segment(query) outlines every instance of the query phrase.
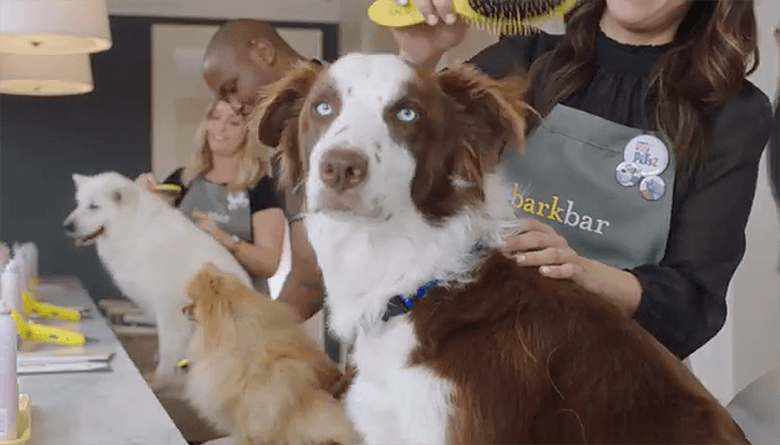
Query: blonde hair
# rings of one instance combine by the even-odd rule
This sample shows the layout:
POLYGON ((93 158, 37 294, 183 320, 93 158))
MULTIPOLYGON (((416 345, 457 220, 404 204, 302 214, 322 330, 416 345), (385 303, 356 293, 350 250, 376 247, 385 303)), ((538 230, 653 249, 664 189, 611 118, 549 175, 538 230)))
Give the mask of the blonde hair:
MULTIPOLYGON (((270 171, 270 151, 268 147, 260 143, 257 134, 257 126, 251 116, 246 117, 241 116, 247 127, 243 140, 236 148, 236 152, 241 152, 241 157, 237 174, 234 179, 225 186, 231 192, 253 188, 260 179, 270 171)), ((184 168, 182 174, 182 182, 185 187, 189 186, 194 179, 207 173, 213 168, 213 159, 207 136, 207 119, 220 101, 216 99, 207 109, 199 125, 195 138, 195 144, 198 148, 184 168)))

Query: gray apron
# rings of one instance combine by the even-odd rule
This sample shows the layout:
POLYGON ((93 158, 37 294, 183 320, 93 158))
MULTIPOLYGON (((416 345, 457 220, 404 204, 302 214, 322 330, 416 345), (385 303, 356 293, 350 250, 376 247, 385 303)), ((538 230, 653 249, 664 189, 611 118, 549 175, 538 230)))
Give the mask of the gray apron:
POLYGON ((520 218, 534 217, 547 224, 567 240, 568 244, 580 255, 620 268, 630 268, 644 264, 658 264, 664 256, 670 224, 674 178, 674 165, 670 153, 666 169, 655 175, 631 175, 631 180, 626 182, 626 172, 618 168, 624 161, 624 151, 628 143, 640 135, 653 135, 661 141, 661 137, 650 132, 621 125, 567 106, 557 105, 529 137, 523 155, 512 149, 505 150, 500 161, 510 185, 510 192, 515 215, 520 218), (647 182, 635 183, 639 179, 649 178, 647 182), (649 190, 651 199, 644 198, 649 190))
MULTIPOLYGON (((253 243, 251 212, 249 197, 247 191, 242 191, 228 194, 222 185, 210 182, 201 177, 197 177, 193 180, 179 205, 179 209, 189 218, 196 223, 206 216, 210 218, 218 224, 220 228, 231 234, 236 236, 249 243, 253 243)), ((265 293, 269 292, 267 279, 259 277, 253 277, 254 286, 257 290, 265 293)))

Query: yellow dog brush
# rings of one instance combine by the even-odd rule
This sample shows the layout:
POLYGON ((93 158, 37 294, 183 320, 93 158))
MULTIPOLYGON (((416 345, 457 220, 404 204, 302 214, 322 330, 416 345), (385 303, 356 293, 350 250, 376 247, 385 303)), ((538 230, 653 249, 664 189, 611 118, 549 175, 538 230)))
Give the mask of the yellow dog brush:
MULTIPOLYGON (((562 15, 571 10, 576 4, 578 0, 452 0, 453 11, 468 22, 472 26, 498 34, 514 34, 527 32, 532 23, 562 15)), ((376 0, 368 9, 368 16, 374 23, 388 27, 404 27, 424 23, 425 18, 410 0, 406 6, 400 6, 393 0, 376 0)))
POLYGON ((22 292, 22 308, 23 312, 29 315, 34 315, 45 318, 50 318, 67 320, 72 321, 79 321, 82 317, 83 312, 79 310, 57 306, 36 300, 30 292, 22 292))
POLYGON ((87 339, 83 334, 54 327, 26 321, 18 312, 12 309, 11 315, 15 322, 19 337, 23 340, 29 340, 45 342, 71 346, 80 346, 84 344, 87 339))

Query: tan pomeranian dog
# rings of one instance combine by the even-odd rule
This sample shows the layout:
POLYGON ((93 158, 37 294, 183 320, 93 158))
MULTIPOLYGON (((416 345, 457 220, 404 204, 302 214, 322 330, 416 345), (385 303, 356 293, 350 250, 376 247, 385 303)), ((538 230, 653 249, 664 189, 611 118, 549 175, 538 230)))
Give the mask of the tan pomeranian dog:
POLYGON ((211 263, 205 263, 188 285, 187 291, 191 302, 183 311, 198 324, 190 343, 187 370, 186 393, 193 406, 218 429, 234 437, 240 445, 301 445, 358 443, 360 439, 344 412, 339 398, 349 380, 307 335, 287 304, 272 300, 243 284, 236 275, 224 272, 211 263))

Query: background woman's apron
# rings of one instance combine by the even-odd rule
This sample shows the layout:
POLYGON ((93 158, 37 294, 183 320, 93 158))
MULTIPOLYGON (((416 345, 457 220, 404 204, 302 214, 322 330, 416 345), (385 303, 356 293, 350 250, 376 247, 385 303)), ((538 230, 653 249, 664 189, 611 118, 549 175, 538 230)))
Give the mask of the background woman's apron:
POLYGON ((644 264, 658 264, 664 256, 669 230, 674 182, 674 165, 671 154, 667 156, 668 166, 659 174, 636 177, 627 182, 631 174, 620 168, 627 146, 635 137, 652 133, 618 124, 570 107, 557 105, 529 137, 523 155, 512 149, 505 150, 501 162, 510 185, 511 203, 518 218, 526 218, 532 216, 549 225, 580 255, 620 268, 630 268, 644 264), (647 194, 647 184, 650 184, 650 199, 643 198, 640 188, 647 194), (649 178, 648 182, 637 184, 636 180, 649 178))
MULTIPOLYGON (((179 209, 189 218, 196 223, 204 217, 209 217, 219 225, 225 231, 240 238, 249 243, 253 243, 251 212, 249 197, 246 191, 235 192, 228 195, 223 185, 210 182, 199 177, 193 180, 179 205, 179 209)), ((259 277, 252 277, 255 288, 259 291, 268 293, 269 291, 267 279, 259 277)))

